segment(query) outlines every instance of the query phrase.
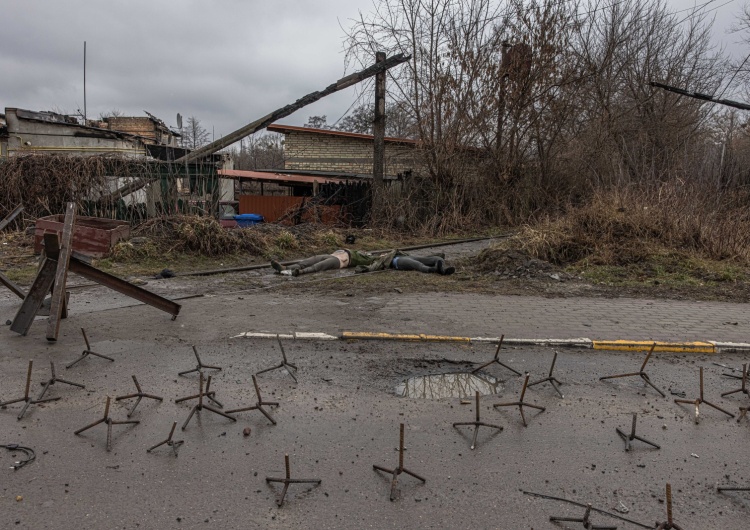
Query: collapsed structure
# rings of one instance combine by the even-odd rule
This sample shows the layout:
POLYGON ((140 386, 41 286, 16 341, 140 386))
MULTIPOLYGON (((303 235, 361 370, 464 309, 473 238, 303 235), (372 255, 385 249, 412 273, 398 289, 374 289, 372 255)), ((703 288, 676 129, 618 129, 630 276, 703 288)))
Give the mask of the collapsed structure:
MULTIPOLYGON (((0 168, 2 163, 11 164, 21 158, 38 160, 58 156, 66 156, 85 164, 88 157, 97 156, 103 159, 102 178, 107 182, 102 186, 92 184, 84 201, 89 200, 91 212, 101 213, 92 203, 112 202, 110 216, 122 218, 153 216, 161 212, 187 212, 193 209, 215 211, 219 201, 233 199, 233 184, 231 180, 219 179, 217 171, 232 167, 229 156, 218 154, 193 164, 174 164, 175 160, 189 151, 179 146, 180 132, 170 128, 160 119, 149 113, 144 117, 113 116, 81 123, 78 117, 46 111, 40 112, 14 108, 5 108, 5 113, 0 118, 0 168), (131 181, 145 174, 149 176, 152 184, 130 193, 110 195, 131 181)), ((24 196, 25 189, 19 189, 16 202, 31 203, 36 202, 24 196)))

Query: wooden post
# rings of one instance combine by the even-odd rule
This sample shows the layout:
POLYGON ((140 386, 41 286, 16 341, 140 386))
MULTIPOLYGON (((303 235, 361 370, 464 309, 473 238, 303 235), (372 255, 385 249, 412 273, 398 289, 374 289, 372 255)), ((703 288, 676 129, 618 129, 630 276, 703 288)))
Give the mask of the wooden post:
MULTIPOLYGON (((374 141, 373 162, 373 181, 372 206, 371 217, 374 218, 380 214, 384 183, 385 165, 385 100, 386 70, 384 70, 375 75, 375 100, 373 130, 374 141)), ((386 60, 386 56, 385 52, 376 52, 376 64, 384 63, 386 60)))
POLYGON ((60 320, 63 314, 65 305, 65 294, 68 269, 71 255, 73 251, 72 247, 75 221, 76 215, 76 205, 73 201, 67 203, 64 225, 60 241, 60 246, 59 255, 57 259, 56 270, 54 278, 54 285, 46 336, 48 341, 56 341, 58 336, 59 330, 60 320))

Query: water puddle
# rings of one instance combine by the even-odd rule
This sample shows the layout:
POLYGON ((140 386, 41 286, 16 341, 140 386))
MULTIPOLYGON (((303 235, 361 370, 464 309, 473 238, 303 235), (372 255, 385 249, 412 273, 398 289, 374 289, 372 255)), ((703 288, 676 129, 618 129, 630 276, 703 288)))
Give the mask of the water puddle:
POLYGON ((470 373, 447 373, 445 374, 435 374, 411 377, 399 384, 396 388, 396 395, 404 397, 428 399, 453 398, 468 398, 474 397, 477 390, 483 395, 497 394, 501 389, 499 380, 487 375, 477 375, 470 373))

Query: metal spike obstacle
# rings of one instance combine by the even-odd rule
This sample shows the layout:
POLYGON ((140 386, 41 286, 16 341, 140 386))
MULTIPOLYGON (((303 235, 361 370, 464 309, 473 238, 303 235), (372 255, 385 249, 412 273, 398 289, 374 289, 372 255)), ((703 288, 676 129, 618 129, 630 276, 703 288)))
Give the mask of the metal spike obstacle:
POLYGON ((42 399, 51 386, 58 382, 77 387, 85 389, 85 386, 81 384, 57 377, 54 362, 50 361, 51 373, 51 377, 48 381, 41 383, 43 386, 42 390, 37 399, 38 400, 42 399))
POLYGON ((24 395, 22 398, 1 402, 0 407, 4 409, 8 405, 16 403, 24 402, 24 404, 16 419, 21 420, 25 414, 29 406, 35 404, 54 401, 61 399, 60 397, 47 398, 43 398, 44 393, 46 392, 46 387, 37 399, 31 399, 30 395, 31 376, 33 365, 33 360, 29 360, 24 395))
POLYGON ((233 414, 235 413, 253 410, 258 410, 274 425, 278 424, 273 417, 262 407, 267 406, 279 406, 279 402, 271 402, 263 401, 257 381, 256 376, 252 375, 252 379, 255 389, 257 400, 256 404, 252 406, 234 409, 225 411, 228 414, 233 414))
POLYGON ((657 525, 656 530, 682 530, 682 528, 677 524, 673 522, 672 498, 671 489, 671 484, 667 482, 666 487, 666 499, 667 517, 667 521, 657 525))
POLYGON ((26 336, 45 300, 47 293, 52 292, 50 303, 46 334, 47 341, 56 342, 59 334, 61 319, 67 317, 68 294, 66 288, 68 273, 72 272, 96 283, 168 313, 175 319, 181 309, 180 305, 91 266, 89 257, 80 254, 73 250, 77 204, 69 201, 66 206, 61 234, 50 232, 43 234, 44 250, 44 257, 36 276, 10 326, 10 330, 26 336))
POLYGON ((80 328, 86 345, 86 349, 84 349, 80 356, 72 362, 66 365, 66 369, 69 369, 90 355, 96 356, 113 362, 116 361, 111 357, 92 351, 91 348, 90 343, 84 328, 80 328))
POLYGON ((153 446, 147 449, 148 454, 155 449, 165 444, 172 449, 174 456, 177 457, 178 455, 178 448, 184 444, 184 440, 174 441, 172 439, 177 423, 178 422, 174 421, 168 436, 164 441, 160 442, 153 446))
POLYGON ((695 408, 695 422, 696 424, 700 422, 700 404, 705 404, 733 418, 735 417, 733 414, 718 406, 704 399, 704 382, 703 367, 700 367, 700 396, 694 400, 684 399, 674 399, 674 403, 681 404, 694 404, 695 408))
POLYGON ((126 399, 137 398, 134 404, 128 412, 127 417, 131 417, 143 397, 156 400, 163 401, 163 398, 152 394, 144 393, 135 375, 131 375, 132 379, 137 389, 136 393, 115 397, 115 400, 118 401, 126 399))
POLYGON ((404 456, 404 424, 400 423, 399 450, 399 460, 398 467, 392 470, 378 465, 373 465, 373 469, 376 471, 381 471, 392 475, 392 479, 390 496, 390 500, 393 501, 396 499, 398 476, 403 473, 410 475, 423 483, 426 483, 426 479, 413 472, 406 469, 403 464, 404 456))
POLYGON ((279 478, 267 477, 265 482, 270 483, 278 482, 284 484, 282 492, 280 496, 276 501, 277 506, 281 507, 283 503, 290 484, 309 483, 319 485, 322 481, 319 479, 292 479, 290 476, 289 454, 285 454, 285 478, 279 478))
POLYGON ((471 422, 461 422, 453 423, 453 427, 455 428, 459 426, 474 426, 474 432, 472 442, 470 448, 475 449, 479 427, 483 426, 501 431, 503 430, 503 427, 483 422, 480 419, 480 392, 476 390, 475 397, 475 405, 476 409, 475 416, 475 421, 471 422))
MULTIPOLYGON (((224 417, 234 422, 238 421, 235 418, 224 412, 203 403, 203 398, 208 397, 204 390, 203 384, 204 380, 204 376, 203 372, 199 372, 199 393, 196 397, 198 398, 198 403, 193 408, 181 428, 184 431, 192 418, 196 412, 199 412, 205 409, 213 413, 224 417)), ((184 398, 178 401, 183 401, 187 399, 193 399, 191 398, 184 398)), ((209 386, 210 384, 210 376, 209 378, 209 386)))
POLYGON ((481 365, 473 370, 472 369, 472 373, 476 373, 489 366, 493 364, 498 364, 503 367, 511 371, 520 377, 522 374, 516 370, 500 361, 498 357, 504 338, 504 334, 500 337, 493 359, 488 362, 481 365))
POLYGON ((555 351, 550 369, 547 377, 531 383, 529 383, 529 387, 547 382, 549 382, 562 399, 564 396, 560 390, 557 385, 562 385, 562 383, 553 376, 553 371, 555 366, 558 353, 559 352, 555 351))
POLYGON ((222 369, 221 367, 203 364, 195 346, 193 344, 192 348, 195 356, 197 360, 197 364, 195 368, 178 373, 178 376, 183 376, 190 373, 197 372, 201 372, 205 369, 211 369, 221 371, 222 369))
POLYGON ((296 384, 298 382, 296 376, 297 366, 289 362, 288 362, 284 348, 279 336, 277 333, 276 337, 282 354, 282 360, 280 364, 272 366, 272 367, 258 371, 256 375, 275 370, 285 368, 296 384))
POLYGON ((138 420, 132 420, 114 421, 109 415, 111 397, 107 396, 106 401, 104 414, 102 418, 74 432, 75 436, 102 423, 106 423, 107 427, 107 435, 106 450, 111 452, 112 440, 112 425, 132 424, 136 425, 140 423, 138 420))
POLYGON ((583 528, 587 530, 617 530, 617 526, 601 525, 595 525, 589 520, 590 516, 592 505, 588 504, 585 512, 583 516, 579 518, 573 517, 564 517, 550 516, 549 519, 552 522, 579 522, 583 524, 583 528))
POLYGON ((747 388, 748 368, 748 364, 743 364, 742 366, 741 387, 738 389, 726 392, 721 394, 722 397, 737 393, 743 393, 747 396, 750 396, 750 392, 747 388))
POLYGON ((637 413, 633 413, 631 432, 629 435, 623 431, 616 427, 616 432, 623 440, 625 444, 625 451, 630 451, 633 440, 638 440, 652 446, 657 449, 660 449, 660 446, 640 436, 636 435, 637 413))
POLYGON ((524 398, 525 394, 527 388, 530 375, 527 372, 524 382, 519 401, 514 402, 494 404, 493 407, 495 408, 509 406, 518 406, 522 419, 524 427, 528 426, 524 414, 523 407, 530 407, 538 410, 543 413, 546 409, 540 406, 531 404, 524 402, 524 398))
POLYGON ((601 377, 598 379, 601 380, 638 376, 642 378, 644 382, 656 390, 662 397, 666 397, 665 393, 653 384, 645 370, 647 364, 651 357, 656 346, 654 341, 639 371, 637 372, 628 373, 601 377))
MULTIPOLYGON (((211 401, 215 404, 220 408, 223 408, 223 404, 215 398, 216 392, 209 389, 212 382, 212 376, 209 375, 206 381, 205 389, 202 393, 202 395, 211 401)), ((199 399, 201 396, 201 393, 177 399, 175 400, 175 404, 194 399, 199 399)))

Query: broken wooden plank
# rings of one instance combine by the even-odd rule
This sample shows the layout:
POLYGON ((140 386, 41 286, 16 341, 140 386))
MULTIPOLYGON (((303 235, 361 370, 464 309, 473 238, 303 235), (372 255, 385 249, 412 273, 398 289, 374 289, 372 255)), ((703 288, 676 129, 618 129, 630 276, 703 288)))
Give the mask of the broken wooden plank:
POLYGON ((26 297, 26 293, 18 286, 11 280, 0 271, 0 282, 4 285, 11 291, 19 297, 23 299, 26 297))
POLYGON ((65 294, 67 277, 70 259, 72 252, 72 242, 76 213, 76 204, 73 202, 68 202, 66 207, 65 220, 63 228, 57 265, 54 281, 54 285, 46 336, 48 341, 56 341, 59 333, 60 320, 63 315, 65 303, 65 294))
POLYGON ((41 307, 47 294, 50 290, 54 282, 57 265, 57 261, 47 257, 44 262, 14 319, 10 329, 15 332, 25 336, 33 323, 35 316, 41 307))
POLYGON ((2 230, 12 222, 15 218, 18 215, 22 212, 24 208, 22 205, 18 205, 15 209, 6 216, 0 223, 0 230, 2 230))
POLYGON ((73 257, 70 261, 70 271, 75 273, 85 278, 156 308, 166 312, 176 317, 181 309, 181 305, 177 303, 104 272, 73 257))

